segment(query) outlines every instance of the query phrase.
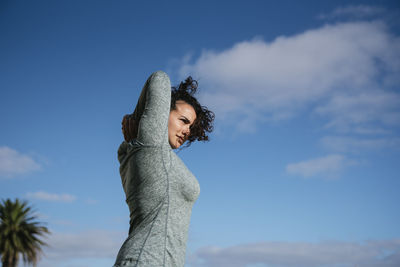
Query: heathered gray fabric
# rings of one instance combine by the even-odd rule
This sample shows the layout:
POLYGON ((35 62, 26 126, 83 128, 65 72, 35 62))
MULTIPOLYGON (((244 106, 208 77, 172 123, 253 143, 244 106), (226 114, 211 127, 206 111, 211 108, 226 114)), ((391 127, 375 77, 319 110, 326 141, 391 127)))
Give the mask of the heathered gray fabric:
POLYGON ((192 206, 198 197, 200 190, 197 180, 171 148, 168 141, 168 121, 170 109, 171 89, 169 77, 162 70, 152 74, 147 81, 137 104, 134 116, 140 120, 137 140, 129 143, 124 142, 119 146, 118 155, 122 183, 126 196, 126 201, 130 210, 130 233, 119 252, 114 266, 184 266, 187 236, 192 206))

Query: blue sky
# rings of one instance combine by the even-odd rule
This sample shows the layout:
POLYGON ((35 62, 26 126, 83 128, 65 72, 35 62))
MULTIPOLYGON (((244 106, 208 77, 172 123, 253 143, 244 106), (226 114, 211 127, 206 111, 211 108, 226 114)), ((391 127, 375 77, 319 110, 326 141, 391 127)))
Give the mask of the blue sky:
POLYGON ((199 81, 199 100, 216 113, 215 130, 209 143, 198 143, 178 153, 200 182, 201 193, 193 209, 188 244, 186 267, 207 266, 400 266, 399 162, 400 156, 400 5, 395 1, 211 1, 155 1, 144 3, 129 1, 5 1, 0 2, 0 198, 26 198, 35 208, 39 219, 47 224, 52 233, 39 266, 81 267, 86 266, 111 266, 129 228, 129 215, 120 181, 116 151, 122 140, 120 123, 123 115, 132 112, 143 84, 151 73, 160 69, 166 71, 175 85, 190 74, 199 81))

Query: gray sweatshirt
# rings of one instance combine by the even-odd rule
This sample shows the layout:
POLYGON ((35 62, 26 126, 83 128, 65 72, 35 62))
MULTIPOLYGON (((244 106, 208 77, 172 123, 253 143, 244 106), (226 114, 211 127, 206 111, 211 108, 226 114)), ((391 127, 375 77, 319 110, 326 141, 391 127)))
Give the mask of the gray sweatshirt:
POLYGON ((120 146, 118 152, 118 159, 120 163, 120 172, 122 183, 126 196, 126 201, 130 210, 130 228, 129 235, 119 252, 114 266, 184 266, 187 237, 192 207, 200 192, 200 188, 197 180, 171 148, 168 141, 168 122, 170 110, 171 92, 170 80, 166 73, 159 71, 151 75, 144 86, 134 113, 135 118, 140 118, 137 139, 129 143, 123 142, 120 146))

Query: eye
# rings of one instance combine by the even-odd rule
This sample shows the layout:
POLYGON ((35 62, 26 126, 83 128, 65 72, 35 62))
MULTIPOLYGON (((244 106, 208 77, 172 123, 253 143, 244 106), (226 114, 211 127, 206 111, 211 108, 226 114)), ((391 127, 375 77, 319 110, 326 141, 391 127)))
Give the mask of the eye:
POLYGON ((190 121, 186 118, 180 118, 181 121, 185 124, 190 124, 190 121))

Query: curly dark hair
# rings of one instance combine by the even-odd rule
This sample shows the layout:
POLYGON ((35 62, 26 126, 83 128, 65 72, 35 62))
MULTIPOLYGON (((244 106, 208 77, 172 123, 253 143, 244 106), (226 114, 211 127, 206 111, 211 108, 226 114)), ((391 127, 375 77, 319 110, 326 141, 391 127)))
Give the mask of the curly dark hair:
POLYGON ((205 106, 201 106, 197 99, 193 96, 196 92, 198 87, 198 83, 195 79, 194 81, 190 75, 185 81, 180 83, 179 87, 172 87, 171 98, 171 110, 174 110, 176 107, 176 102, 180 100, 185 102, 193 107, 195 111, 196 115, 196 119, 190 129, 190 134, 184 147, 188 147, 195 141, 209 141, 208 133, 212 132, 213 128, 213 122, 216 115, 205 106))
MULTIPOLYGON (((171 110, 176 110, 176 101, 183 101, 190 105, 194 108, 196 115, 196 119, 190 129, 190 134, 187 141, 183 147, 188 147, 195 141, 209 141, 208 133, 213 132, 213 122, 216 115, 205 106, 201 106, 197 99, 193 96, 196 92, 198 87, 198 82, 189 76, 176 87, 171 87, 171 110)), ((122 124, 122 130, 125 141, 129 142, 137 137, 139 121, 134 118, 133 114, 128 114, 123 117, 122 124)))

